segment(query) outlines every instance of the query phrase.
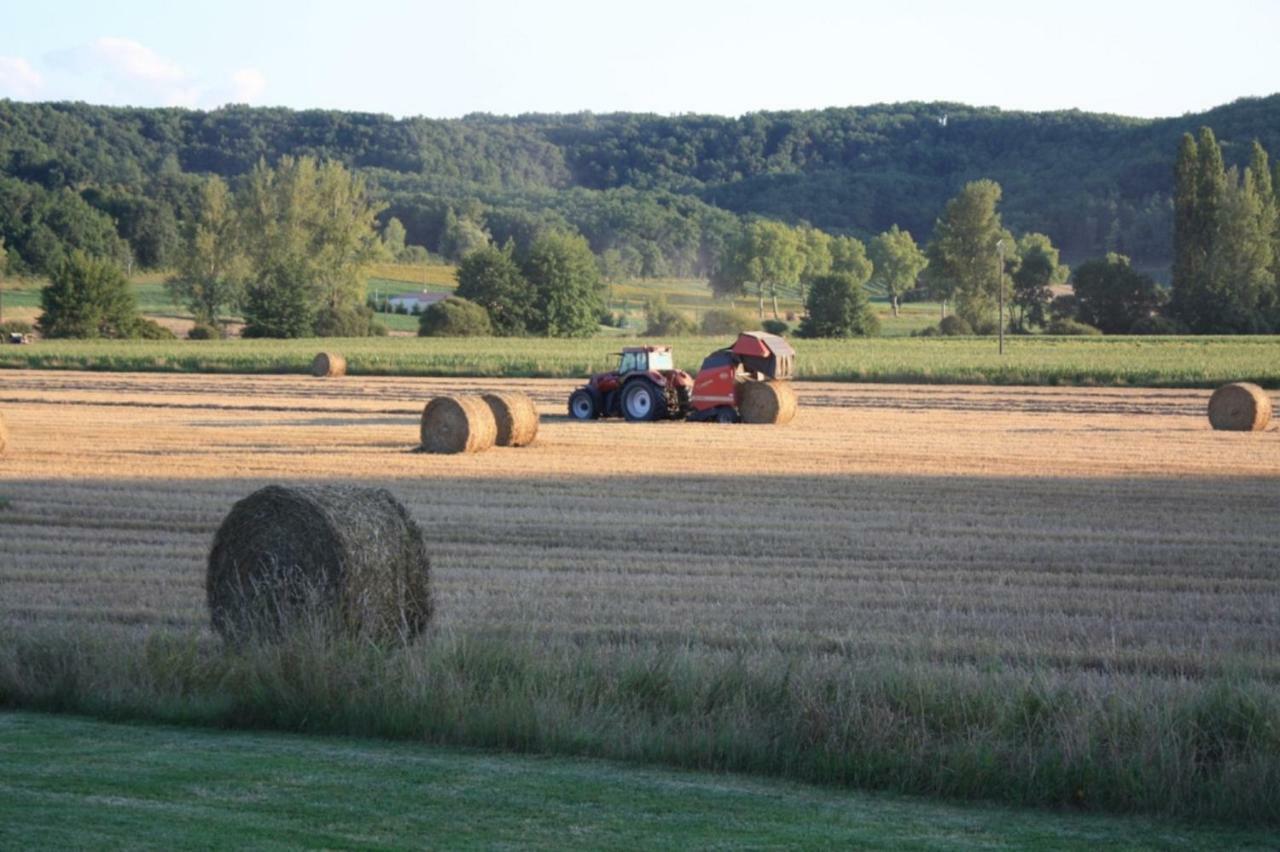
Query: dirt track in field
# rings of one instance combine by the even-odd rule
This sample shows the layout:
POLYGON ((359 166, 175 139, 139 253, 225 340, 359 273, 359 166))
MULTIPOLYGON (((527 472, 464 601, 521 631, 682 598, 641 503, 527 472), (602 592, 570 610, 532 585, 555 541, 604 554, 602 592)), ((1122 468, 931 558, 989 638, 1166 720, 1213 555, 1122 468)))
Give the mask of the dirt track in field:
POLYGON ((12 436, 0 474, 0 619, 75 624, 202 626, 204 556, 214 529, 233 502, 265 482, 339 478, 388 486, 409 505, 431 539, 442 630, 547 634, 601 642, 673 641, 727 647, 795 647, 842 653, 925 653, 944 660, 1006 659, 1011 663, 1188 675, 1229 667, 1280 679, 1280 433, 1214 434, 1204 414, 1209 391, 800 384, 801 412, 786 427, 571 422, 562 413, 572 381, 259 377, 0 371, 0 407, 12 436), (413 452, 421 406, 434 394, 502 388, 529 391, 544 415, 538 445, 465 457, 436 457, 413 452))

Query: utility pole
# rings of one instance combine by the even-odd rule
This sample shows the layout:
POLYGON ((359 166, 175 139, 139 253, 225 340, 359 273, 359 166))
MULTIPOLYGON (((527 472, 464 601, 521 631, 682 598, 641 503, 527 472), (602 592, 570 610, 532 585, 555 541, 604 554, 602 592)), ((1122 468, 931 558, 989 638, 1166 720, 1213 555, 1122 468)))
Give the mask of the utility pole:
POLYGON ((998 336, 999 355, 1004 355, 1004 289, 1003 285, 1004 269, 1004 252, 1003 239, 997 241, 996 245, 998 253, 997 282, 999 301, 998 336))

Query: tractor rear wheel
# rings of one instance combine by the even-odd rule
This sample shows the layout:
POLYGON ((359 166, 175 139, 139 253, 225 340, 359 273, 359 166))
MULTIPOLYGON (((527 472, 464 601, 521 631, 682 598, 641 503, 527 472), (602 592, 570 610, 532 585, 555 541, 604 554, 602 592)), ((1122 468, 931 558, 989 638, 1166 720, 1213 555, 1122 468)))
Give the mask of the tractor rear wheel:
POLYGON ((624 388, 621 402, 624 415, 628 421, 637 422, 654 421, 667 412, 667 402, 665 392, 648 380, 638 380, 631 383, 624 388))
POLYGON ((593 394, 585 388, 580 388, 571 394, 568 404, 568 410, 571 417, 578 420, 593 420, 599 418, 601 414, 600 409, 593 394))

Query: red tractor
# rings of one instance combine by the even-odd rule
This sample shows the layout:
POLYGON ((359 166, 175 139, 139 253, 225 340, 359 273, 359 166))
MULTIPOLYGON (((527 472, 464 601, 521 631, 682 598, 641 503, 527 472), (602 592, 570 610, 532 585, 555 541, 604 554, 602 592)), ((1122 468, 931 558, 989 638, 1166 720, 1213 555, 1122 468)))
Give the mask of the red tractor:
MULTIPOLYGON (((580 420, 591 420, 601 417, 622 416, 631 421, 648 421, 667 418, 672 419, 709 420, 726 423, 752 419, 743 416, 742 403, 745 386, 753 382, 767 383, 776 388, 776 382, 792 378, 795 351, 782 337, 762 332, 742 332, 732 346, 714 351, 704 361, 696 379, 674 367, 671 348, 664 346, 629 347, 622 350, 617 370, 592 375, 587 384, 571 393, 568 406, 570 416, 580 420)), ((794 400, 788 387, 784 395, 794 400)))

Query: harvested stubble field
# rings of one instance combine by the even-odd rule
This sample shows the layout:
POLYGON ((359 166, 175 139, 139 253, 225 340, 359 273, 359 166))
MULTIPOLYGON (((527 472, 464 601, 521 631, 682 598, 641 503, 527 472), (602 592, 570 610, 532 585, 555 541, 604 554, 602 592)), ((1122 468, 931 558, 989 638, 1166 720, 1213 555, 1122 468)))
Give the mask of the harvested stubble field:
POLYGON ((1280 505, 1280 433, 1213 433, 1204 414, 1208 391, 799 384, 801 411, 789 427, 570 422, 561 412, 572 382, 101 374, 6 371, 0 401, 13 440, 0 470, 0 704, 125 716, 373 734, 522 749, 585 753, 961 796, 1280 823, 1280 566, 1275 517, 1280 505), (202 582, 210 538, 232 503, 265 483, 346 480, 387 487, 408 505, 430 541, 437 619, 425 643, 387 658, 360 647, 295 647, 237 657, 223 652, 208 630, 202 582), (539 403, 544 421, 535 446, 450 458, 413 452, 422 402, 433 394, 525 390, 539 403))

